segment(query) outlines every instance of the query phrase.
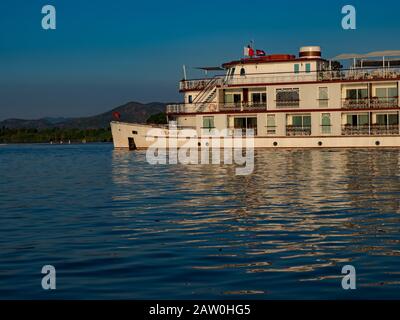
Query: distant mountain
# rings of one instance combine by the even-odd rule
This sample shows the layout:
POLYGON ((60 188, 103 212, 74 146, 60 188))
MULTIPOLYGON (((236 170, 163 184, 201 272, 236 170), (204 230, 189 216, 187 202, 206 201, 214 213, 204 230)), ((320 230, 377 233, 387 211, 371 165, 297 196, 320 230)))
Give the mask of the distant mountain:
POLYGON ((5 127, 10 129, 29 128, 41 129, 54 128, 67 128, 90 129, 107 128, 112 120, 114 112, 119 112, 121 116, 121 121, 128 122, 145 123, 150 116, 161 112, 165 112, 166 105, 163 103, 152 103, 144 104, 137 102, 129 102, 129 103, 122 105, 107 112, 97 115, 89 117, 71 118, 44 118, 36 120, 8 119, 0 122, 0 127, 5 127))

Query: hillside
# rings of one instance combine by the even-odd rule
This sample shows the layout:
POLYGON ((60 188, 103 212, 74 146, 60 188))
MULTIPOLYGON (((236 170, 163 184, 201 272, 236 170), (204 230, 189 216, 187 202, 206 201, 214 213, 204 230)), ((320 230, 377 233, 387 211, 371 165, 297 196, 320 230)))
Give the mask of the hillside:
POLYGON ((0 122, 0 128, 17 129, 25 128, 30 129, 37 129, 39 130, 55 128, 66 129, 95 129, 108 128, 110 123, 113 119, 113 112, 119 112, 121 116, 121 121, 143 123, 152 115, 165 111, 165 104, 161 103, 152 103, 144 104, 137 102, 130 102, 103 113, 95 116, 74 118, 45 118, 34 120, 12 119, 8 119, 0 122))

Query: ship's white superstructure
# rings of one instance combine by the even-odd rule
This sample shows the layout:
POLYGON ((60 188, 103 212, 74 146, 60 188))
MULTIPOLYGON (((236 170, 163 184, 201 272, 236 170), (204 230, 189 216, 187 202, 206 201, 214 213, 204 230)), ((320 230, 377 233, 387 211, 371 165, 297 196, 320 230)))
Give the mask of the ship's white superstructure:
MULTIPOLYGON (((338 147, 400 147, 399 101, 400 61, 395 59, 400 56, 400 51, 375 52, 363 55, 342 55, 333 60, 322 59, 320 46, 302 47, 298 56, 286 54, 250 57, 223 64, 221 69, 226 71, 224 75, 201 79, 183 80, 178 84, 184 100, 182 104, 168 105, 166 112, 169 121, 177 125, 178 130, 188 128, 196 130, 199 146, 202 142, 202 137, 210 136, 215 129, 241 130, 245 132, 250 129, 255 132, 255 148, 338 147), (349 60, 352 64, 345 69, 339 62, 343 59, 349 60)), ((115 148, 148 148, 154 140, 151 133, 154 126, 117 122, 111 122, 115 148)), ((167 137, 171 131, 166 127, 161 129, 167 137)))

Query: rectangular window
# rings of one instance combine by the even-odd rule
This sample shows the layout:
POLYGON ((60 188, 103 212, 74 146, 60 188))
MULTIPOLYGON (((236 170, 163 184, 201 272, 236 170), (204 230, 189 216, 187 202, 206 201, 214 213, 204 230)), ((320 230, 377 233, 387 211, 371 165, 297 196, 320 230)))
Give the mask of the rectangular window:
POLYGON ((389 98, 393 98, 398 97, 398 89, 396 88, 389 88, 388 91, 388 96, 389 98))
POLYGON ((267 115, 267 134, 276 134, 276 128, 275 115, 267 115))
POLYGON ((300 64, 295 64, 294 67, 294 73, 297 73, 295 74, 299 73, 300 70, 299 65, 300 64))
POLYGON ((385 114, 378 114, 376 117, 376 121, 378 125, 387 125, 387 115, 385 114))
POLYGON ((214 125, 214 117, 212 117, 206 116, 208 117, 203 117, 203 128, 207 129, 211 129, 215 128, 214 125))
POLYGON ((289 136, 307 136, 311 135, 311 115, 307 114, 309 115, 288 115, 287 118, 286 135, 289 136))
POLYGON ((236 104, 241 102, 241 95, 239 94, 234 94, 233 97, 234 103, 236 103, 236 104))
POLYGON ((226 93, 224 99, 225 103, 229 104, 233 104, 233 103, 237 104, 241 102, 241 94, 232 94, 226 93))
POLYGON ((252 93, 252 102, 255 103, 266 103, 266 93, 252 93))
POLYGON ((276 89, 276 106, 279 107, 299 107, 300 102, 299 95, 299 88, 290 88, 286 89, 276 89))
POLYGON ((369 115, 367 114, 347 114, 347 124, 353 126, 359 127, 360 126, 365 126, 369 124, 369 115))
POLYGON ((397 88, 377 88, 376 91, 376 96, 379 98, 394 98, 398 96, 397 88))
POLYGON ((398 125, 398 115, 396 114, 377 114, 376 117, 376 124, 381 126, 392 125, 398 125))
POLYGON ((311 126, 311 115, 293 115, 292 118, 292 126, 302 128, 310 128, 311 126))
POLYGON ((388 124, 391 125, 398 125, 399 123, 399 118, 397 114, 389 114, 388 117, 388 124))
POLYGON ((347 89, 346 92, 346 98, 349 99, 353 100, 364 99, 368 98, 368 89, 347 89))
POLYGON ((311 65, 312 64, 308 63, 306 65, 306 73, 310 73, 311 71, 311 65))
POLYGON ((257 135, 257 118, 255 117, 235 117, 234 120, 234 128, 237 129, 242 129, 243 134, 245 134, 248 128, 249 129, 253 129, 254 131, 254 135, 257 135))
POLYGON ((225 103, 230 104, 228 103, 233 103, 233 95, 231 94, 225 94, 224 101, 225 103))
POLYGON ((324 134, 330 134, 331 132, 331 117, 330 113, 323 113, 321 117, 321 124, 322 128, 321 132, 324 134))
POLYGON ((193 101, 192 95, 189 95, 188 98, 188 102, 190 105, 193 101))
POLYGON ((321 87, 319 88, 318 99, 319 103, 319 107, 328 107, 328 100, 329 102, 328 93, 328 88, 326 87, 321 87))

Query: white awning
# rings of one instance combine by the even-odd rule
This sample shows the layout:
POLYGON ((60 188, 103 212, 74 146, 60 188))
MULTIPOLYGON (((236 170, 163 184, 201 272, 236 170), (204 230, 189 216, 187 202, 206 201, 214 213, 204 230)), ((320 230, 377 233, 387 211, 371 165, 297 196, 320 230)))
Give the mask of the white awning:
POLYGON ((342 60, 355 59, 359 59, 375 57, 392 57, 396 56, 400 57, 400 50, 389 50, 385 51, 377 51, 365 54, 341 54, 331 59, 334 60, 342 60))

